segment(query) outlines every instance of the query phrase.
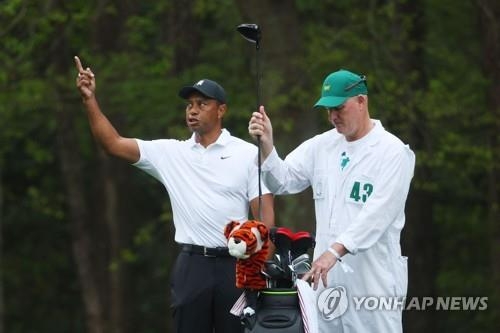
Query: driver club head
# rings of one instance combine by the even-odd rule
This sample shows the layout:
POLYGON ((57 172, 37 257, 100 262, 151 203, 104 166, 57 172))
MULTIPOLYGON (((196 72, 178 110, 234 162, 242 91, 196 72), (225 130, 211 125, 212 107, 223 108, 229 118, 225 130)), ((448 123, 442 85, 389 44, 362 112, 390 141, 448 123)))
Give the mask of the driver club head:
POLYGON ((284 228, 278 228, 278 229, 274 235, 274 239, 273 239, 276 250, 276 251, 279 255, 280 253, 281 261, 283 261, 286 259, 290 261, 290 251, 292 243, 291 235, 288 229, 284 228))
POLYGON ((281 266, 286 273, 287 277, 290 273, 289 266, 291 263, 291 259, 290 250, 292 242, 291 234, 292 235, 290 230, 286 228, 281 227, 277 229, 277 230, 274 236, 274 244, 276 248, 275 251, 280 255, 281 263, 280 261, 281 266))
POLYGON ((258 45, 259 45, 260 40, 261 36, 261 32, 259 27, 257 24, 245 23, 244 24, 240 24, 237 28, 238 32, 247 40, 258 45))
POLYGON ((314 248, 315 244, 315 241, 313 236, 308 232, 299 232, 294 235, 291 246, 292 257, 294 258, 299 256, 307 252, 309 249, 314 248))

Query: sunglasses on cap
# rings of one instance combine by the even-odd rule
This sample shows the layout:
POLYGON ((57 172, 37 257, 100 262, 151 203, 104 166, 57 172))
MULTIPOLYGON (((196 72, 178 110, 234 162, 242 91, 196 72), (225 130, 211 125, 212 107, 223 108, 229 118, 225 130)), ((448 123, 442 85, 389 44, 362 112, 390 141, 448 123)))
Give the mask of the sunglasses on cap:
POLYGON ((363 83, 364 82, 367 87, 367 82, 366 75, 360 75, 360 80, 344 88, 344 91, 348 91, 352 89, 361 83, 363 83))

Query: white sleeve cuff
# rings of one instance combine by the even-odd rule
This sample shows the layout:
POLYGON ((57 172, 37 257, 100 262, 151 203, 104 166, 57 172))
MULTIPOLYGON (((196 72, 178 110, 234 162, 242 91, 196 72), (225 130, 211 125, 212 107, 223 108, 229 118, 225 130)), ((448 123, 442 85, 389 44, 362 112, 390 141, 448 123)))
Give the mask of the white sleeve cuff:
POLYGON ((273 148, 271 152, 264 161, 261 166, 262 171, 268 171, 270 170, 278 164, 280 160, 279 156, 275 147, 273 145, 273 148))
POLYGON ((349 237, 344 235, 339 235, 341 236, 337 238, 336 242, 342 244, 350 254, 354 255, 358 252, 358 248, 355 245, 353 240, 349 237))

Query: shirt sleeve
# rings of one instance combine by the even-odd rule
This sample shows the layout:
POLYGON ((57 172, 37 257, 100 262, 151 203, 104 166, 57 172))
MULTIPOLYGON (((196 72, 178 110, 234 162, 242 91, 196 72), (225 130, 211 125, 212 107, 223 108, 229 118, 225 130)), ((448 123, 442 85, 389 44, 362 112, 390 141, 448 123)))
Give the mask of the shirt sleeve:
POLYGON ((407 196, 414 169, 415 161, 414 153, 410 150, 408 146, 404 146, 395 157, 390 159, 384 158, 385 161, 381 167, 382 172, 374 185, 376 189, 366 202, 363 207, 355 218, 349 225, 345 231, 338 236, 337 242, 343 244, 350 253, 355 254, 359 251, 367 250, 377 242, 390 225, 394 223, 400 216, 404 220, 404 209, 407 196))
POLYGON ((306 141, 294 150, 283 160, 279 157, 275 147, 264 162, 262 167, 263 179, 265 183, 273 193, 280 195, 285 194, 293 194, 301 192, 311 185, 310 178, 312 174, 312 158, 309 158, 312 148, 311 141, 306 141))
POLYGON ((162 154, 162 144, 159 143, 166 140, 156 140, 148 141, 136 139, 139 149, 140 153, 140 157, 138 161, 132 164, 134 166, 138 168, 152 176, 156 179, 161 181, 161 176, 156 166, 158 164, 161 157, 166 155, 164 151, 162 154))

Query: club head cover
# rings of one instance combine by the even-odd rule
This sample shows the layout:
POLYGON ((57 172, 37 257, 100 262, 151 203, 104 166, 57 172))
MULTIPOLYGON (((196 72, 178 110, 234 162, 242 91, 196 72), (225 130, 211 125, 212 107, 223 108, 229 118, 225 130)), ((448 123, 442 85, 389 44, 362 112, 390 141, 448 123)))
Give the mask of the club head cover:
POLYGON ((305 231, 299 231, 293 235, 291 247, 292 260, 301 255, 305 253, 310 249, 314 248, 315 244, 315 240, 313 236, 309 232, 305 231))

